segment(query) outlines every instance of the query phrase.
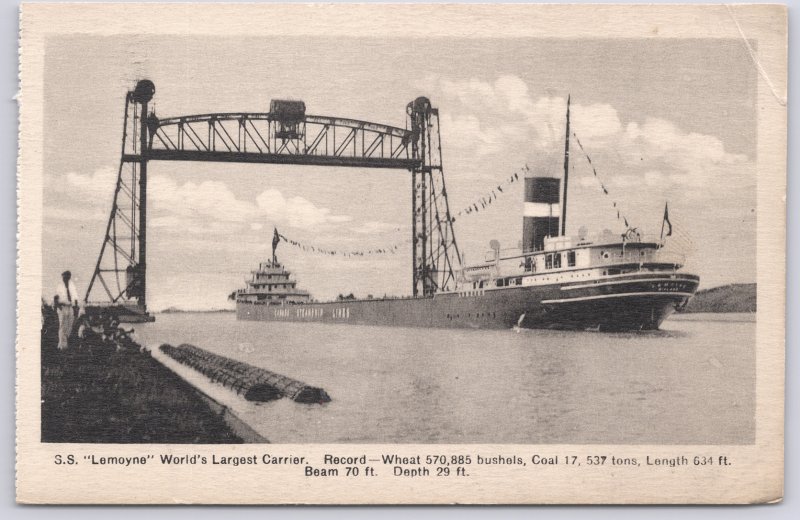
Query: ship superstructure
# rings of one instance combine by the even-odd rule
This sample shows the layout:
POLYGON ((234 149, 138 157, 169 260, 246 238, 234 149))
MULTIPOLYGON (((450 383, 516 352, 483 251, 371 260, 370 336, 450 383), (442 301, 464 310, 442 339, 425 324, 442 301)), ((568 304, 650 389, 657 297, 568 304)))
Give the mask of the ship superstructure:
POLYGON ((269 305, 301 304, 310 302, 311 298, 308 291, 297 288, 297 282, 291 277, 291 273, 273 257, 273 259, 265 262, 261 262, 256 270, 251 271, 251 276, 246 282, 246 287, 235 292, 235 301, 250 304, 269 305))

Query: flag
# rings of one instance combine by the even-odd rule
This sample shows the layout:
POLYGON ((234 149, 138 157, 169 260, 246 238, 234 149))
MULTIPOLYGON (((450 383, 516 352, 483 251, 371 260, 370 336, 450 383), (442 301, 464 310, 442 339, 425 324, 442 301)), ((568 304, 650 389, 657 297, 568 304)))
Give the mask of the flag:
POLYGON ((665 209, 662 224, 661 237, 663 240, 664 236, 671 236, 673 228, 671 223, 669 219, 668 210, 668 203, 665 202, 665 209), (664 235, 664 229, 665 225, 668 226, 666 235, 664 235))
POLYGON ((272 243, 273 249, 275 249, 276 248, 280 241, 280 235, 277 230, 277 228, 274 228, 274 233, 272 243))

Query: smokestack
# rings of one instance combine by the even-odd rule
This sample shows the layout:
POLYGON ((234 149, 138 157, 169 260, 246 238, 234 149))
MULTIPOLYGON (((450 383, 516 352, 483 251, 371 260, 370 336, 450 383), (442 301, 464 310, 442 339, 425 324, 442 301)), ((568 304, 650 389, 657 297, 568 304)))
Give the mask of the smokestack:
POLYGON ((559 235, 560 195, 560 179, 548 177, 525 177, 525 197, 524 202, 522 246, 525 253, 543 249, 545 236, 555 236, 559 235))

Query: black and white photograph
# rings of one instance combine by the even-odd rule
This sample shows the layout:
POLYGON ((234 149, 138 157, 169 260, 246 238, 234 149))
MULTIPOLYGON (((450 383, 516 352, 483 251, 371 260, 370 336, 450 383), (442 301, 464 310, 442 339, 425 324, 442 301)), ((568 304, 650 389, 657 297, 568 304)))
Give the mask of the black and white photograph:
MULTIPOLYGON (((766 196, 762 183, 770 178, 775 193, 785 193, 785 62, 761 59, 775 48, 747 35, 748 29, 785 31, 785 12, 773 6, 694 8, 695 31, 627 30, 604 15, 648 16, 647 7, 596 13, 617 35, 587 29, 580 36, 517 28, 540 13, 558 19, 568 12, 494 6, 495 11, 464 6, 393 6, 412 31, 391 29, 391 6, 241 6, 220 19, 229 30, 210 30, 199 5, 194 15, 161 6, 177 27, 161 21, 151 30, 42 31, 41 21, 61 12, 73 21, 82 7, 23 8, 22 102, 37 105, 39 141, 22 152, 36 156, 27 185, 21 172, 21 211, 36 211, 37 257, 20 256, 37 288, 24 296, 42 309, 22 348, 37 373, 38 419, 31 441, 58 456, 58 470, 141 464, 167 469, 185 465, 279 465, 299 478, 383 477, 382 487, 439 485, 479 478, 482 470, 537 474, 557 465, 561 479, 659 472, 694 472, 685 482, 735 464, 735 450, 758 450, 763 328, 775 333, 770 352, 782 350, 785 205, 766 196), (372 32, 305 29, 335 24, 336 14, 378 18, 372 32), (235 29, 245 12, 286 30, 235 29), (775 113, 772 147, 764 148, 765 99, 775 113), (24 23, 31 14, 38 55, 26 55, 24 23), (36 77, 25 83, 26 59, 36 62, 36 77), (507 16, 521 18, 503 34, 507 16), (241 443, 258 449, 223 451, 241 443)), ((134 16, 137 5, 85 8, 88 16, 134 16)), ((594 15, 585 6, 574 13, 586 21, 594 15)), ((504 502, 530 501, 519 491, 504 502)), ((628 501, 659 501, 658 494, 628 501)))

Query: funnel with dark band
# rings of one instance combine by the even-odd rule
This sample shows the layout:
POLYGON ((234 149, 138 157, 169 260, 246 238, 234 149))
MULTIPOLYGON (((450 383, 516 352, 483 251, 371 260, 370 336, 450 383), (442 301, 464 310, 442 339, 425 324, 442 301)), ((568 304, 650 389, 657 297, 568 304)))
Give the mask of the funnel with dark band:
POLYGON ((522 244, 524 253, 542 250, 544 246, 544 238, 548 236, 559 236, 560 194, 560 179, 547 177, 525 177, 525 191, 522 244))

